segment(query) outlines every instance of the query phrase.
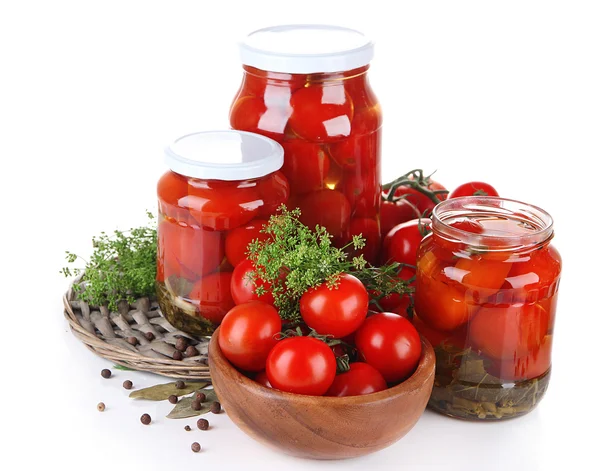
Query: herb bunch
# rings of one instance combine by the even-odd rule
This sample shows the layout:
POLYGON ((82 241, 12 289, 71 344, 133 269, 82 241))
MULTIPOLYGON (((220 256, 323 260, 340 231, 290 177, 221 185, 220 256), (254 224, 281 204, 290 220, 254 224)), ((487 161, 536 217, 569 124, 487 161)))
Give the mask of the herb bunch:
POLYGON ((317 226, 314 231, 301 223, 299 209, 289 210, 283 205, 279 213, 271 217, 263 232, 270 236, 264 241, 255 240, 248 247, 248 258, 254 262, 255 270, 249 274, 250 281, 254 283, 256 292, 260 296, 270 290, 274 298, 274 302, 283 320, 293 323, 301 320, 299 305, 300 298, 307 290, 326 282, 330 289, 335 289, 340 275, 344 273, 350 273, 362 280, 368 290, 375 290, 386 295, 392 292, 406 293, 409 289, 404 281, 396 279, 393 275, 398 271, 392 266, 377 268, 368 266, 362 255, 352 257, 348 256, 348 250, 361 250, 365 245, 365 240, 361 235, 353 236, 352 241, 343 247, 337 248, 332 245, 332 239, 324 227, 317 226))
POLYGON ((109 309, 116 310, 118 302, 122 300, 133 302, 137 298, 143 296, 154 296, 155 288, 157 244, 157 234, 155 216, 148 212, 149 224, 126 231, 115 230, 112 236, 102 232, 100 236, 92 238, 93 252, 88 261, 70 251, 66 252, 67 263, 74 264, 79 258, 85 262, 85 268, 73 268, 65 267, 60 272, 67 277, 82 275, 81 282, 74 284, 74 289, 81 299, 95 306, 107 305, 109 309))

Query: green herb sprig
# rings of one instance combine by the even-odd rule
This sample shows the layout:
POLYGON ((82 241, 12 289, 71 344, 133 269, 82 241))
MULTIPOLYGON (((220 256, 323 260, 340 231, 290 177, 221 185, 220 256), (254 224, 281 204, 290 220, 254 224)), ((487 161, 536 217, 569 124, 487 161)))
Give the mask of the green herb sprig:
POLYGON ((149 223, 145 226, 133 228, 128 231, 121 231, 115 230, 112 236, 102 232, 101 235, 92 239, 94 249, 89 261, 71 252, 66 252, 67 263, 74 264, 79 258, 85 262, 85 268, 62 268, 61 273, 67 277, 82 275, 81 282, 74 284, 74 289, 81 299, 95 306, 107 305, 109 309, 116 310, 118 302, 122 300, 133 302, 137 298, 143 296, 153 296, 155 292, 157 237, 156 222, 154 216, 148 212, 149 223))

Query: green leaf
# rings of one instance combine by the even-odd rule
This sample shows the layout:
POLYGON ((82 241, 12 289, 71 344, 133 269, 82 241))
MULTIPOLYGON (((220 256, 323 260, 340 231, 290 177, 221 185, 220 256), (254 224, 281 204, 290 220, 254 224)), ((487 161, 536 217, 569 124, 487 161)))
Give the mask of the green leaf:
POLYGON ((180 400, 166 417, 172 419, 177 419, 193 417, 204 414, 210 411, 211 405, 218 399, 213 389, 203 389, 202 391, 206 396, 206 400, 202 404, 201 410, 194 410, 192 407, 192 403, 195 398, 195 394, 189 397, 184 398, 180 400))
POLYGON ((113 369, 125 371, 137 371, 133 369, 126 366, 115 364, 114 366, 113 364, 113 369))
POLYGON ((156 401, 166 400, 170 395, 183 396, 199 390, 207 386, 208 382, 193 382, 189 381, 185 383, 185 387, 177 390, 175 382, 161 384, 146 388, 137 390, 130 393, 129 397, 135 399, 142 399, 156 401))

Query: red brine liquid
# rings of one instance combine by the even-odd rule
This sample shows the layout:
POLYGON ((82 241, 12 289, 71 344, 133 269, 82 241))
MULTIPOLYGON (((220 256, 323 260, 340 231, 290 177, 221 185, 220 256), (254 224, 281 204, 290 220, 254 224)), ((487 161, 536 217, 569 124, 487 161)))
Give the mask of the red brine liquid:
POLYGON ((433 218, 433 232, 423 240, 418 254, 415 302, 415 324, 418 330, 430 340, 436 349, 436 379, 429 406, 444 414, 467 419, 501 419, 519 416, 529 412, 539 401, 547 388, 551 363, 550 357, 561 263, 560 255, 550 243, 552 235, 552 219, 544 211, 520 203, 496 198, 470 197, 444 202, 436 208, 433 218))

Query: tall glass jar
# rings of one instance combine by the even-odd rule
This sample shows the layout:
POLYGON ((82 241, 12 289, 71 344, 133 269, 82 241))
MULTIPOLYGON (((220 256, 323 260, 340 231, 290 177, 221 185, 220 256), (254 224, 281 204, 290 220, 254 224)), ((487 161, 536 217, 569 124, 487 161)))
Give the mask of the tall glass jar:
POLYGON ((466 197, 446 200, 435 207, 432 218, 432 233, 424 238, 418 251, 415 302, 415 324, 418 330, 430 340, 436 351, 436 378, 429 406, 435 410, 450 416, 466 419, 497 420, 520 416, 530 411, 539 403, 547 388, 550 375, 552 341, 562 257, 550 243, 553 236, 553 221, 549 214, 539 208, 516 201, 491 197, 466 197))
POLYGON ((268 219, 289 196, 289 186, 284 175, 278 169, 283 165, 283 150, 279 144, 263 136, 238 131, 219 131, 190 134, 178 139, 166 149, 166 161, 170 169, 159 180, 157 190, 159 210, 157 272, 157 296, 162 311, 171 324, 183 331, 197 335, 209 335, 234 305, 235 296, 230 287, 234 268, 244 262, 248 244, 253 240, 267 237, 261 231, 268 219))
POLYGON ((303 223, 312 227, 318 224, 325 227, 333 237, 336 246, 343 246, 351 240, 351 236, 362 234, 368 243, 363 253, 369 262, 375 262, 380 244, 379 212, 381 183, 380 169, 381 113, 379 104, 369 84, 367 74, 373 54, 373 44, 357 31, 341 27, 314 25, 292 25, 267 28, 251 33, 240 46, 244 73, 241 86, 231 105, 230 122, 232 128, 264 134, 284 146, 284 165, 282 169, 290 184, 291 192, 289 206, 301 208, 303 223))

